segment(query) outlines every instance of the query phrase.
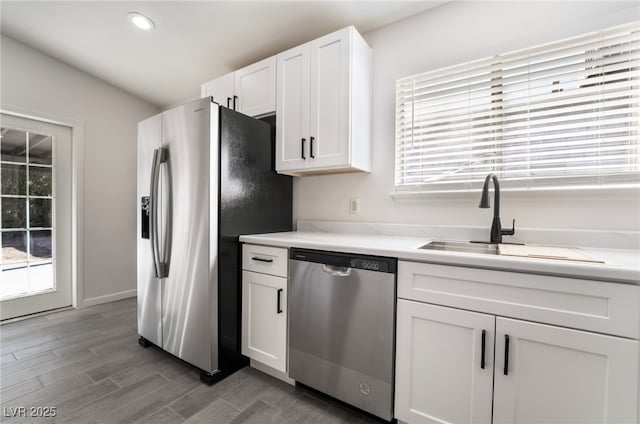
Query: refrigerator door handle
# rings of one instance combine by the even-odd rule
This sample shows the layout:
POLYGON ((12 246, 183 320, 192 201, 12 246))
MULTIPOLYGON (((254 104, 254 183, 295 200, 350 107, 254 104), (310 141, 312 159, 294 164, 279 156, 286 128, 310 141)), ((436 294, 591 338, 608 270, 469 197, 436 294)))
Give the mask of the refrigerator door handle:
POLYGON ((159 149, 155 149, 154 151, 151 170, 150 197, 151 197, 150 206, 150 239, 155 276, 160 279, 160 274, 158 244, 158 191, 159 169, 158 159, 160 155, 159 149))
POLYGON ((160 259, 160 243, 158 235, 158 201, 160 182, 160 165, 167 160, 166 150, 161 147, 153 151, 153 163, 151 166, 151 208, 149 216, 151 246, 151 250, 153 254, 153 264, 155 272, 157 278, 164 278, 167 276, 165 264, 160 259))
POLYGON ((167 167, 167 198, 166 225, 164 229, 165 233, 163 238, 164 242, 163 250, 161 255, 159 255, 161 259, 160 266, 161 277, 164 278, 168 277, 169 273, 169 265, 171 253, 172 242, 173 206, 173 177, 171 172, 171 168, 168 151, 166 148, 161 148, 158 168, 164 163, 167 167))

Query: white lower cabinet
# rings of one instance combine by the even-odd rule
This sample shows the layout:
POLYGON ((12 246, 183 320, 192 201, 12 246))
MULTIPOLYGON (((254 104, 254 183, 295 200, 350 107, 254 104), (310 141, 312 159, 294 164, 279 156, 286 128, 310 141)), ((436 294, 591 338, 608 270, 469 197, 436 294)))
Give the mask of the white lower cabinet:
POLYGON ((397 317, 396 385, 395 415, 399 420, 411 423, 638 423, 638 376, 639 342, 633 340, 479 313, 399 299, 397 317), (484 365, 482 361, 482 331, 485 335, 484 365))
POLYGON ((287 331, 287 279, 285 278, 247 271, 242 271, 242 278, 242 354, 279 371, 286 372, 287 331))
POLYGON ((638 423, 638 341, 552 326, 498 317, 496 328, 496 356, 494 398, 494 423, 638 423))
POLYGON ((489 423, 491 419, 495 316, 404 300, 398 300, 397 313, 396 388, 395 417, 408 423, 489 423), (482 354, 483 334, 484 338, 484 364, 482 354))

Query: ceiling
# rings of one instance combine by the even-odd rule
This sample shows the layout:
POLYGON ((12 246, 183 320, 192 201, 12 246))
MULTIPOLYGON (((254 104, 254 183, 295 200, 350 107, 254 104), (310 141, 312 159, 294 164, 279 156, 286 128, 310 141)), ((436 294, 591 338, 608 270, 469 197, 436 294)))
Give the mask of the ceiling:
POLYGON ((319 1, 315 2, 295 1, 280 2, 264 1, 162 1, 144 2, 110 1, 4 1, 0 3, 2 33, 125 90, 159 107, 174 105, 199 96, 201 83, 348 25, 354 25, 363 33, 436 6, 444 1, 319 1), (156 23, 155 31, 144 32, 131 25, 126 14, 132 11, 142 12, 156 23))

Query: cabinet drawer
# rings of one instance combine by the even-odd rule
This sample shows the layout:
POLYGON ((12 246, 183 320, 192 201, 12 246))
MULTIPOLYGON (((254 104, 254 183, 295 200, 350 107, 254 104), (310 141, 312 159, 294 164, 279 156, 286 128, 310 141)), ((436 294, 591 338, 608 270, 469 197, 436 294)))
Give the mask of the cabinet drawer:
POLYGON ((273 247, 249 244, 244 244, 243 249, 242 262, 243 262, 242 269, 282 277, 287 277, 288 251, 286 248, 277 248, 273 247))
POLYGON ((522 319, 638 339, 640 335, 640 286, 549 276, 510 272, 399 261, 398 266, 398 297, 522 319))

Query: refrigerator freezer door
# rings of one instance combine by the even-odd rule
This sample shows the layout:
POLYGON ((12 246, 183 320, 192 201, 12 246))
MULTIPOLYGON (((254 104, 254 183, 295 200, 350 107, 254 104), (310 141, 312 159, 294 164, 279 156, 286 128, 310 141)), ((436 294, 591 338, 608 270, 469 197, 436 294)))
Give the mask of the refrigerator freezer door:
POLYGON ((156 278, 150 234, 150 191, 154 153, 161 146, 162 130, 162 115, 156 115, 139 123, 138 127, 137 178, 137 271, 138 333, 144 338, 162 348, 162 306, 161 302, 162 280, 156 278))
POLYGON ((257 120, 235 111, 220 107, 220 209, 219 269, 218 291, 221 301, 219 305, 219 334, 220 351, 223 356, 222 368, 229 363, 242 364, 241 345, 240 335, 241 331, 241 266, 239 235, 244 234, 284 231, 291 230, 292 221, 291 214, 292 209, 291 194, 292 178, 276 173, 274 169, 274 146, 272 128, 268 123, 257 120))
POLYGON ((161 176, 164 197, 162 222, 160 232, 164 233, 162 241, 171 240, 163 245, 161 256, 165 258, 169 276, 164 280, 162 297, 163 303, 162 328, 163 348, 172 354, 208 372, 217 370, 217 263, 217 259, 218 161, 218 107, 208 99, 201 99, 164 112, 162 121, 163 147, 167 155, 161 176))

